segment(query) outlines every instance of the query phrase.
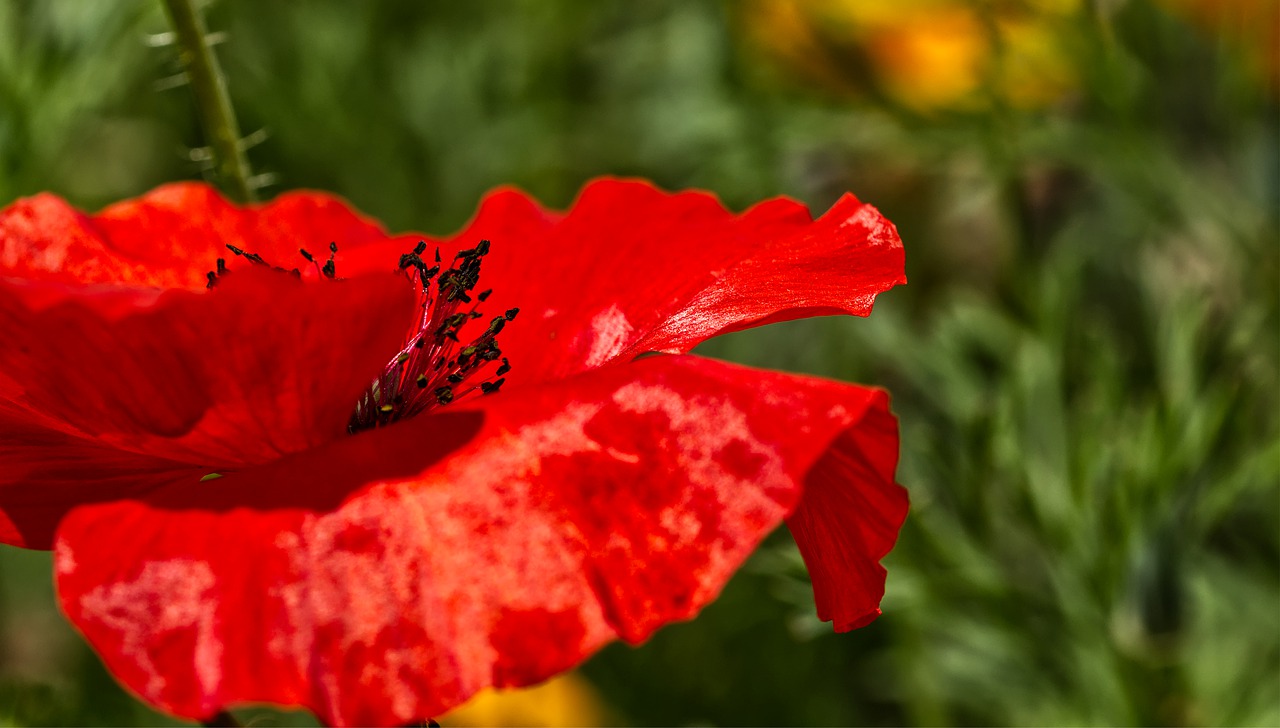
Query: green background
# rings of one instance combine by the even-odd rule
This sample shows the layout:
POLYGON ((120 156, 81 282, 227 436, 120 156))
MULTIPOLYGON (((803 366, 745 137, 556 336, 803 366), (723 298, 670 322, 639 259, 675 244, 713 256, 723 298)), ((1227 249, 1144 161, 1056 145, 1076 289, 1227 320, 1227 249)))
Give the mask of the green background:
MULTIPOLYGON (((903 429, 900 480, 911 492, 914 509, 891 556, 884 617, 862 631, 836 636, 815 619, 806 574, 786 531, 774 535, 698 620, 668 627, 640 649, 611 645, 582 669, 620 723, 681 725, 872 724, 1280 724, 1280 138, 1275 87, 1226 38, 1143 0, 1083 9, 1056 28, 1078 86, 1051 106, 1023 110, 992 93, 964 110, 909 111, 878 91, 855 54, 830 61, 869 90, 856 98, 810 81, 747 41, 745 4, 690 0, 262 3, 245 0, 212 6, 208 25, 228 37, 218 48, 243 129, 268 131, 249 159, 272 179, 263 196, 301 187, 333 190, 393 228, 446 233, 464 223, 485 189, 515 183, 552 206, 565 207, 586 179, 602 174, 643 175, 668 188, 706 187, 735 209, 784 193, 823 210, 847 189, 881 208, 901 229, 911 284, 882 295, 871 319, 820 318, 736 334, 704 345, 705 355, 888 387, 903 429)), ((0 203, 47 189, 89 209, 203 172, 187 153, 202 142, 189 89, 166 82, 178 70, 173 49, 148 47, 147 35, 168 29, 158 5, 146 2, 0 0, 0 203)), ((0 548, 0 724, 123 724, 167 722, 123 693, 55 610, 48 554, 0 548)), ((307 715, 255 714, 262 726, 307 720, 307 715)))

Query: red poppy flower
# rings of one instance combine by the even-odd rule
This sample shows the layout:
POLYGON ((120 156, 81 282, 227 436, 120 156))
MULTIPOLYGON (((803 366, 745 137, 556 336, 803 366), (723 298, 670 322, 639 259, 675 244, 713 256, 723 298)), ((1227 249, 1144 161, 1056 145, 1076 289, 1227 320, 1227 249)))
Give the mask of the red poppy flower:
POLYGON ((331 723, 402 723, 441 713, 482 688, 527 685, 573 666, 617 636, 636 644, 667 622, 689 618, 711 600, 757 543, 786 517, 811 572, 820 617, 847 631, 876 617, 886 575, 877 562, 891 548, 907 504, 896 484, 897 428, 883 392, 814 378, 754 370, 684 354, 710 336, 770 322, 833 313, 869 314, 875 294, 903 281, 903 254, 893 225, 849 195, 816 222, 799 203, 776 199, 734 216, 705 192, 667 194, 643 182, 604 180, 590 184, 567 213, 549 211, 511 189, 490 194, 465 230, 440 242, 392 235, 327 194, 291 193, 261 206, 235 207, 201 184, 174 184, 86 216, 49 194, 18 201, 0 213, 0 535, 10 545, 53 549, 62 608, 124 684, 160 709, 197 720, 244 701, 306 706, 331 723))

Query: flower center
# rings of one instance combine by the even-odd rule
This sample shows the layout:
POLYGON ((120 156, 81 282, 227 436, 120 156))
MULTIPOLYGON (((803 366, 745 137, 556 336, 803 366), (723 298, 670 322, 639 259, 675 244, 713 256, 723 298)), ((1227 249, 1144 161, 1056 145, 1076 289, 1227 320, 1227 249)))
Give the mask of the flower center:
POLYGON ((499 391, 511 366, 507 358, 502 357, 496 338, 507 323, 515 318, 519 309, 513 308, 489 320, 488 325, 468 340, 460 335, 470 322, 485 317, 477 308, 492 294, 490 289, 470 296, 478 284, 482 259, 490 251, 490 242, 482 239, 477 246, 457 253, 448 269, 442 272, 439 250, 435 251, 434 264, 430 265, 421 257, 428 246, 421 240, 411 252, 400 256, 399 267, 418 290, 419 315, 417 324, 397 354, 388 363, 381 374, 359 398, 348 426, 349 432, 353 433, 386 425, 476 393, 489 394, 499 391), (482 374, 491 363, 501 360, 491 374, 482 374))
MULTIPOLYGON (((470 322, 485 317, 477 308, 488 299, 492 289, 471 295, 478 284, 482 259, 490 251, 490 242, 482 239, 476 247, 458 252, 443 273, 439 249, 434 252, 434 264, 429 265, 422 257, 428 245, 420 240, 413 250, 400 256, 398 267, 417 290, 418 319, 414 328, 380 374, 358 398, 347 428, 351 434, 387 425, 474 394, 489 394, 499 391, 511 366, 497 344, 497 336, 520 311, 516 307, 492 318, 482 332, 472 326, 469 340, 460 335, 470 322), (490 374, 482 374, 495 361, 501 361, 490 374)), ((322 264, 304 248, 298 252, 328 280, 338 280, 334 258, 339 247, 331 241, 329 259, 322 264)), ((228 245, 230 252, 253 263, 300 278, 300 270, 277 267, 256 254, 228 245)), ((224 258, 218 258, 216 270, 208 273, 208 288, 214 288, 219 278, 227 272, 224 258)))

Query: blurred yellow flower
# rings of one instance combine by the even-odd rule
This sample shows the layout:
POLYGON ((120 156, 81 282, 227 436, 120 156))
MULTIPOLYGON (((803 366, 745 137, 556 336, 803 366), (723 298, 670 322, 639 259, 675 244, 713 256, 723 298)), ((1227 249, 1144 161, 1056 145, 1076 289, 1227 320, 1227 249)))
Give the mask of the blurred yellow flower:
POLYGON ((886 22, 866 36, 866 48, 887 92, 896 99, 915 107, 933 107, 949 105, 972 94, 982 84, 982 65, 988 52, 982 26, 974 16, 964 8, 939 8, 935 11, 921 15, 907 22, 886 22))
MULTIPOLYGON (((831 90, 847 94, 878 96, 918 111, 981 107, 993 99, 1023 108, 1043 107, 1063 98, 1079 83, 1067 48, 1068 34, 1079 30, 1076 16, 1083 10, 1082 0, 745 0, 737 6, 744 30, 754 44, 789 70, 831 90)), ((1154 0, 1155 4, 1240 52, 1274 89, 1280 77, 1280 3, 1275 0, 1154 0)), ((1112 0, 1100 12, 1111 13, 1130 0, 1112 0)))
POLYGON ((590 683, 576 673, 562 674, 531 688, 510 690, 485 689, 463 705, 437 720, 444 726, 526 726, 540 728, 554 728, 572 726, 597 726, 609 723, 609 717, 601 700, 590 683))
POLYGON ((981 6, 957 0, 749 0, 742 8, 746 30, 765 51, 825 86, 847 92, 881 94, 895 102, 918 110, 978 106, 992 93, 1018 106, 1038 106, 1053 102, 1074 85, 1070 67, 1058 45, 1055 25, 1079 8, 1079 0, 1028 0, 981 6))

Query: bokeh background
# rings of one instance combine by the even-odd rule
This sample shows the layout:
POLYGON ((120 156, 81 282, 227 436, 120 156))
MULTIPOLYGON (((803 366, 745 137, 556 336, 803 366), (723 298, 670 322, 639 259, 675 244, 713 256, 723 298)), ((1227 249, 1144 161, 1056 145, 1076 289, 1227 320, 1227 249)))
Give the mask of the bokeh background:
MULTIPOLYGON (((443 723, 736 725, 923 724, 1036 725, 1280 725, 1280 5, 1271 0, 514 0, 267 3, 223 0, 207 10, 242 126, 259 143, 248 152, 267 197, 299 186, 335 191, 395 229, 445 233, 462 225, 485 189, 515 183, 553 206, 566 206, 586 179, 600 174, 643 175, 668 188, 706 187, 735 209, 784 193, 822 210, 849 189, 896 221, 907 245, 910 285, 884 294, 870 320, 835 318, 788 323, 718 339, 701 351, 734 361, 887 386, 902 424, 901 482, 910 490, 914 509, 891 556, 884 617, 864 630, 837 636, 815 619, 805 571, 787 532, 776 533, 699 619, 667 628, 638 650, 614 644, 573 674, 536 692, 484 697, 443 723)), ((0 0, 0 203, 49 189, 90 210, 169 180, 201 178, 200 130, 172 48, 154 44, 167 21, 150 0, 0 0)), ((168 723, 119 689, 55 609, 47 554, 0 548, 0 725, 168 723)), ((257 725, 307 724, 309 715, 251 709, 239 715, 257 725)))

